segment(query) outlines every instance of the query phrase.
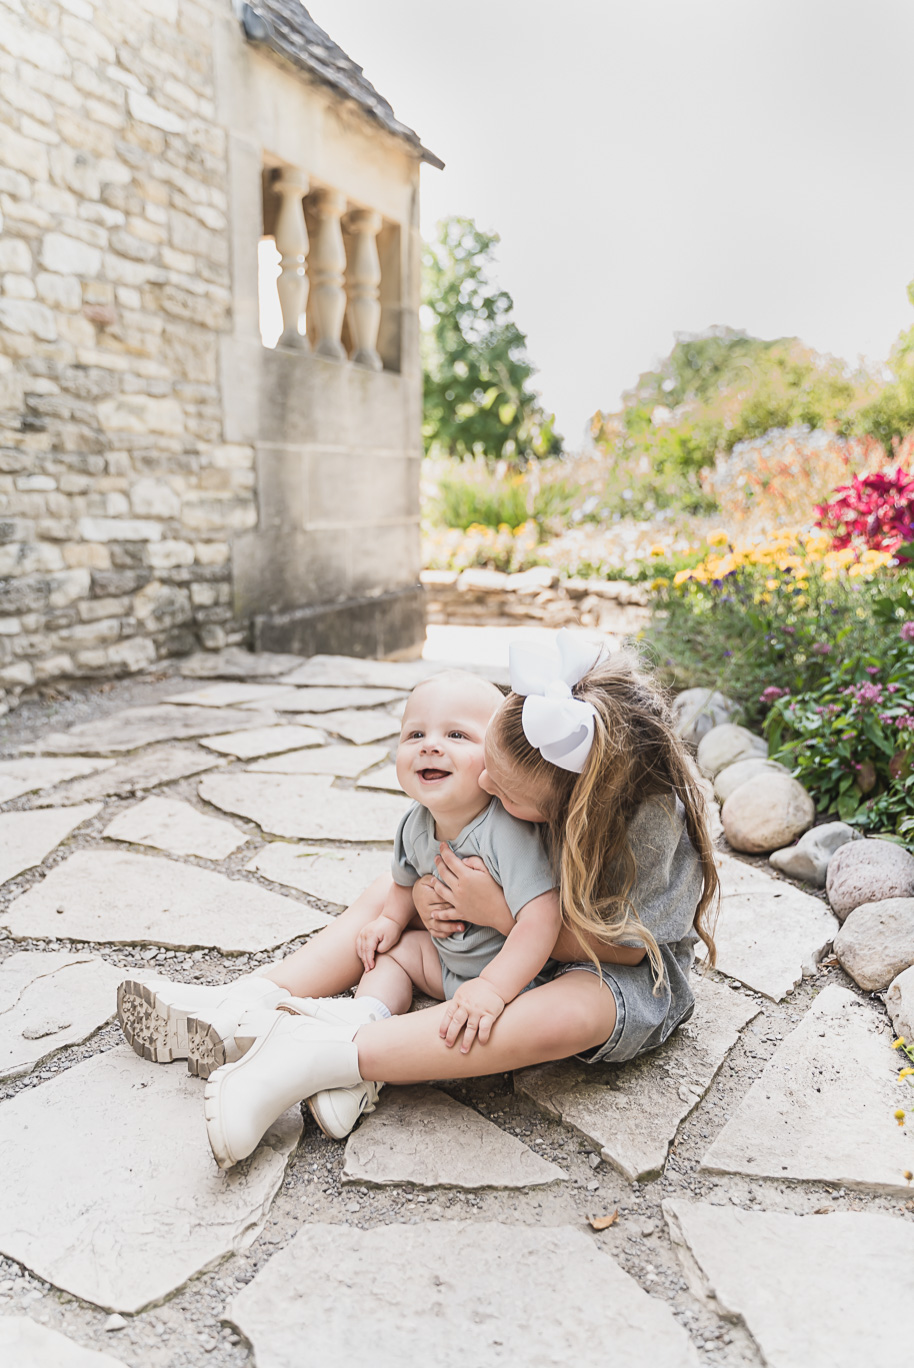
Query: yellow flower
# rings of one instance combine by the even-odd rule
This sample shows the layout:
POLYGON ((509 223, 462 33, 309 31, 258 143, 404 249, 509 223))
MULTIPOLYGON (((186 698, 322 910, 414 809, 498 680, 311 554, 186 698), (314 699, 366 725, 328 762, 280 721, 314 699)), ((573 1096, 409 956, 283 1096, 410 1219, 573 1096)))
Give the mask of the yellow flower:
POLYGON ((662 577, 658 577, 651 581, 650 586, 651 591, 655 591, 661 588, 664 588, 668 586, 670 582, 668 578, 662 577))
POLYGON ((660 557, 666 554, 666 548, 661 544, 653 544, 650 548, 649 554, 653 557, 660 557))
POLYGON ((914 1076, 914 1068, 903 1068, 897 1076, 899 1080, 910 1076, 914 1076))
POLYGON ((729 537, 726 531, 719 529, 711 532, 707 535, 706 540, 707 545, 712 546, 723 546, 729 544, 729 537))
POLYGON ((506 532, 511 533, 512 529, 510 525, 504 522, 503 522, 498 525, 498 532, 502 533, 506 532))
POLYGON ((894 1115, 899 1125, 903 1125, 904 1123, 906 1113, 903 1109, 899 1109, 894 1112, 894 1115))
POLYGON ((899 1049, 905 1045, 905 1037, 898 1037, 892 1044, 892 1049, 899 1049))
POLYGON ((766 580, 766 588, 770 591, 775 591, 779 587, 778 582, 775 578, 770 578, 766 580))
POLYGON ((690 580, 691 580, 693 573, 691 570, 685 569, 676 573, 674 577, 673 583, 675 587, 680 586, 690 580))

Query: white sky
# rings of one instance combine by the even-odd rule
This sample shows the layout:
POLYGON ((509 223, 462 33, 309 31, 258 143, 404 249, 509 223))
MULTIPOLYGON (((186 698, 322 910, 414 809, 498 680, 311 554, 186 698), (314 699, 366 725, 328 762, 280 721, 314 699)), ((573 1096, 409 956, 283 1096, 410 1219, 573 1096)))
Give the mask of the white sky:
POLYGON ((671 348, 674 333, 727 323, 761 336, 796 335, 816 348, 849 358, 884 358, 898 331, 914 324, 904 287, 914 275, 914 102, 911 91, 914 9, 909 0, 456 0, 308 0, 310 12, 448 167, 422 170, 422 223, 427 237, 441 216, 459 213, 500 234, 498 282, 514 296, 517 324, 526 332, 541 391, 570 447, 578 444, 590 413, 616 407, 622 391, 671 348))

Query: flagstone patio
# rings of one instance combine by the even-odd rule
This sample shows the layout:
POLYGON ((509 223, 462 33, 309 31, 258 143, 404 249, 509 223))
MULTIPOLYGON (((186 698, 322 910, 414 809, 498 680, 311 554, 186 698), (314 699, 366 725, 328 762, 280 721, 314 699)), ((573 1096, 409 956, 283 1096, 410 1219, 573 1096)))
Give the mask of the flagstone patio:
MULTIPOLYGON (((74 701, 27 702, 0 725, 0 1252, 0 1357, 31 1364, 301 1368, 303 1364, 580 1365, 715 1365, 784 1368, 900 1361, 907 1347, 897 1300, 914 1251, 914 1134, 895 1122, 897 1058, 881 998, 859 992, 828 953, 838 925, 821 897, 723 849, 718 969, 701 973, 694 1017, 654 1056, 630 1065, 590 1068, 574 1061, 452 1085, 389 1089, 345 1145, 324 1139, 306 1110, 286 1113, 247 1163, 224 1175, 211 1162, 202 1121, 201 1086, 180 1063, 155 1067, 132 1054, 112 1021, 118 978, 143 969, 198 983, 220 983, 299 946, 385 867, 404 800, 390 763, 404 691, 439 666, 432 663, 252 656, 233 650, 185 660, 146 679, 87 691, 74 701)), ((502 667, 477 667, 502 681, 502 667)))

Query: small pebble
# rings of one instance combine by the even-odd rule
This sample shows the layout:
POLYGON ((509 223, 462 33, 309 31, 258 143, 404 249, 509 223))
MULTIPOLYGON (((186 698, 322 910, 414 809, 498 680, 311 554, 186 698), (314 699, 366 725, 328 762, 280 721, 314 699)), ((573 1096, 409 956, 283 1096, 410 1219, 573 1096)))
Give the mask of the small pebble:
POLYGON ((590 1165, 593 1169, 597 1168, 601 1162, 601 1157, 596 1154, 591 1154, 588 1161, 590 1165))
POLYGON ((127 1324, 126 1319, 118 1313, 112 1313, 106 1320, 103 1328, 105 1332, 112 1332, 122 1330, 127 1324))

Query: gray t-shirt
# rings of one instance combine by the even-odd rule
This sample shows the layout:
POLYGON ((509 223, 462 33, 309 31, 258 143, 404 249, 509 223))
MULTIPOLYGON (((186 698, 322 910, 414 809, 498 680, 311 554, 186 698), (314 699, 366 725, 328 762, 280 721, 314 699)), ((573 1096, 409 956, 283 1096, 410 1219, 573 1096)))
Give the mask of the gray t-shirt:
MULTIPOLYGON (((679 798, 671 795, 648 798, 637 809, 629 824, 628 836, 636 867, 636 876, 629 898, 641 922, 661 947, 667 945, 679 963, 691 964, 698 937, 694 929, 694 916, 703 888, 703 876, 699 858, 690 841, 685 823, 685 810, 679 798)), ((634 932, 619 943, 641 949, 643 943, 634 932)))
MULTIPOLYGON (((478 856, 502 888, 512 917, 516 916, 528 902, 556 887, 556 880, 536 827, 509 815, 498 800, 494 800, 448 844, 458 857, 478 856)), ((441 845, 435 831, 435 821, 428 809, 416 803, 401 821, 396 834, 392 870, 394 882, 409 888, 422 877, 436 872, 434 861, 441 845)), ((455 977, 461 981, 477 977, 505 944, 505 937, 492 928, 467 923, 465 931, 433 941, 441 961, 448 998, 458 985, 451 980, 455 977)))

